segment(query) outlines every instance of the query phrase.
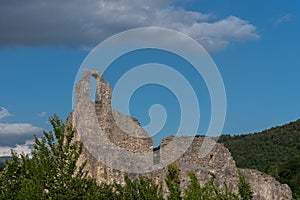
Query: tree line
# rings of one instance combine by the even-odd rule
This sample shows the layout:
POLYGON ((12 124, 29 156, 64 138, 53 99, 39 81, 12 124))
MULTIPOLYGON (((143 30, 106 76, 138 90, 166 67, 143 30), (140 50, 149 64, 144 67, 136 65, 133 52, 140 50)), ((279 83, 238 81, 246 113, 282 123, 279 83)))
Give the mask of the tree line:
POLYGON ((239 168, 245 168, 256 169, 274 177, 281 183, 288 184, 293 192, 293 197, 296 199, 300 199, 300 120, 286 124, 282 126, 277 126, 259 133, 238 135, 233 136, 229 135, 221 135, 218 141, 224 144, 230 151, 239 168))

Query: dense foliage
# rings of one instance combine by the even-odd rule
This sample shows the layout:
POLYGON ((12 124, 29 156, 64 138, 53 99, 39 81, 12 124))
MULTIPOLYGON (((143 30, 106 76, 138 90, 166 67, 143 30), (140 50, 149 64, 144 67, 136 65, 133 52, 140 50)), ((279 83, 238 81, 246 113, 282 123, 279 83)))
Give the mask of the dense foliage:
POLYGON ((95 190, 95 181, 86 177, 86 175, 83 171, 84 164, 80 166, 75 165, 82 152, 82 144, 79 142, 73 142, 74 130, 70 126, 65 126, 57 116, 55 116, 49 120, 53 127, 54 132, 44 132, 44 136, 40 139, 35 137, 34 149, 31 158, 27 155, 22 154, 18 155, 12 152, 12 159, 7 160, 6 166, 0 175, 0 199, 42 199, 46 198, 53 199, 61 199, 83 197, 88 198, 89 194, 95 190))
POLYGON ((168 172, 167 177, 165 180, 166 183, 169 191, 168 200, 180 200, 181 198, 180 184, 179 173, 179 167, 177 163, 174 163, 168 166, 168 172))
POLYGON ((282 183, 288 184, 292 190, 295 198, 300 198, 300 125, 300 120, 281 126, 275 127, 260 133, 249 134, 233 136, 227 135, 223 135, 219 138, 219 142, 222 142, 230 151, 239 168, 250 168, 259 170, 273 176, 282 183))
POLYGON ((247 180, 240 172, 239 175, 239 179, 238 190, 239 194, 243 200, 251 200, 253 193, 251 189, 251 187, 249 181, 250 180, 247 180))
POLYGON ((215 181, 215 175, 211 174, 212 178, 205 185, 201 186, 195 174, 191 173, 188 175, 191 181, 189 185, 187 190, 182 193, 180 189, 180 182, 179 175, 180 171, 178 166, 175 162, 168 167, 168 172, 167 177, 165 181, 167 185, 169 192, 168 196, 168 200, 216 200, 248 200, 252 199, 253 191, 252 193, 249 181, 243 175, 239 173, 238 193, 234 193, 231 186, 227 185, 225 181, 221 187, 218 182, 215 181))
POLYGON ((0 163, 0 171, 2 171, 4 169, 5 165, 6 164, 0 163))
MULTIPOLYGON (((87 172, 84 172, 85 163, 79 166, 76 165, 79 157, 82 152, 82 142, 73 141, 74 133, 74 128, 67 126, 56 116, 49 120, 53 127, 53 132, 44 132, 44 136, 40 139, 35 137, 34 147, 31 158, 28 155, 12 153, 12 158, 6 161, 6 166, 0 173, 0 199, 96 199, 119 200, 141 200, 145 199, 154 200, 163 200, 162 185, 155 185, 151 180, 142 177, 134 180, 125 177, 125 185, 115 184, 110 185, 104 184, 97 184, 95 180, 87 176, 87 172)), ((219 200, 240 199, 247 200, 251 198, 252 193, 248 181, 240 176, 239 193, 235 194, 229 186, 225 183, 221 186, 215 182, 213 174, 211 180, 203 186, 200 185, 195 175, 191 173, 189 176, 191 180, 188 190, 182 193, 180 189, 179 169, 177 164, 171 164, 168 169, 168 174, 165 181, 169 191, 167 198, 171 200, 209 199, 221 199, 219 200)))

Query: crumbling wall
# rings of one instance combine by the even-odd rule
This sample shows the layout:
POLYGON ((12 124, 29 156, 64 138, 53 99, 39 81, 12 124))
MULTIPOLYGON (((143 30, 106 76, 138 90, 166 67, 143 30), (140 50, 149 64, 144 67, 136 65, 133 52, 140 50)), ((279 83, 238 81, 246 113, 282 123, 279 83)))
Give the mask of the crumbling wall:
POLYGON ((217 143, 214 140, 207 137, 195 136, 197 137, 176 137, 172 136, 163 140, 160 146, 160 156, 161 160, 168 160, 170 156, 168 155, 174 155, 178 148, 170 148, 169 146, 170 142, 174 142, 177 145, 185 146, 189 147, 182 153, 178 159, 179 162, 193 165, 197 167, 203 167, 218 170, 235 167, 236 165, 228 149, 223 146, 223 144, 217 143))
MULTIPOLYGON (((75 107, 67 121, 75 127, 76 131, 75 140, 85 140, 84 145, 84 152, 78 162, 81 163, 87 159, 86 171, 100 183, 104 182, 109 183, 117 182, 123 184, 125 175, 131 178, 136 178, 140 176, 145 176, 151 178, 156 185, 160 183, 167 177, 167 164, 176 160, 179 164, 180 169, 181 189, 186 190, 189 183, 188 173, 194 172, 202 185, 211 179, 211 173, 216 174, 216 180, 220 183, 225 182, 233 187, 233 191, 237 191, 237 185, 239 181, 238 176, 239 171, 249 178, 255 199, 277 200, 288 199, 292 199, 292 194, 290 189, 287 185, 279 183, 272 177, 258 171, 245 169, 238 169, 228 149, 211 139, 206 137, 169 137, 163 140, 160 146, 160 162, 157 166, 157 169, 150 172, 142 174, 136 173, 128 173, 126 169, 122 170, 116 170, 113 166, 114 162, 130 162, 130 159, 125 159, 118 153, 113 154, 101 159, 106 159, 104 164, 98 156, 106 152, 105 149, 114 148, 137 153, 141 152, 145 152, 149 153, 147 157, 142 158, 143 165, 148 166, 153 166, 153 147, 152 140, 139 124, 137 120, 118 112, 112 110, 111 105, 112 91, 110 85, 104 81, 103 76, 97 71, 92 70, 84 74, 82 79, 76 84, 76 98, 75 107), (96 101, 90 100, 90 78, 92 76, 97 80, 96 101), (108 146, 107 143, 113 143, 115 147, 108 146), (97 148, 101 150, 93 151, 97 148)), ((163 188, 166 193, 167 191, 165 183, 163 188)))
POLYGON ((103 77, 98 71, 89 71, 84 74, 82 79, 76 84, 75 106, 73 111, 68 118, 68 123, 72 124, 75 127, 76 131, 75 139, 83 141, 85 154, 82 156, 79 161, 88 160, 86 169, 89 171, 90 175, 96 178, 98 182, 108 182, 110 183, 115 181, 120 183, 123 181, 124 171, 132 170, 133 171, 139 171, 134 162, 138 162, 145 167, 153 165, 153 147, 152 140, 140 125, 137 120, 118 112, 112 110, 111 103, 112 90, 110 85, 104 81, 103 77), (95 101, 90 99, 90 78, 93 77, 97 80, 96 97, 95 101), (133 160, 130 153, 147 153, 144 157, 140 156, 137 160, 133 160), (125 165, 126 169, 116 169, 116 166, 121 168, 125 165), (105 162, 100 162, 100 160, 105 162))
POLYGON ((284 184, 281 184, 272 177, 262 172, 256 170, 250 169, 240 169, 240 172, 246 177, 248 177, 251 185, 251 187, 254 193, 254 199, 267 199, 265 200, 272 199, 277 200, 288 199, 292 199, 292 194, 291 190, 288 185, 284 184))

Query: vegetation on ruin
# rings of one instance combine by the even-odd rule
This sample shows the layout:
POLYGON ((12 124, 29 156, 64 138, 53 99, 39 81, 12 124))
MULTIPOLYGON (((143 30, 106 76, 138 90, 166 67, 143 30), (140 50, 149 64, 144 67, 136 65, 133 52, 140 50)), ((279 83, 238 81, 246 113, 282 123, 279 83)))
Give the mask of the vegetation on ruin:
MULTIPOLYGON (((0 199, 104 199, 119 200, 136 199, 163 200, 162 186, 154 185, 151 180, 142 177, 134 180, 125 177, 125 186, 116 183, 111 185, 103 184, 97 184, 95 180, 87 176, 87 172, 84 172, 85 163, 79 166, 76 165, 78 159, 82 152, 82 143, 73 141, 74 133, 74 129, 70 126, 65 125, 56 115, 49 120, 53 127, 53 132, 44 132, 44 136, 40 139, 35 136, 34 149, 31 156, 23 154, 18 155, 12 152, 12 158, 6 161, 6 166, 0 173, 0 199)), ((200 185, 195 174, 189 174, 191 182, 186 191, 182 193, 180 189, 179 170, 177 164, 171 164, 168 169, 168 175, 165 181, 169 191, 167 199, 171 200, 188 199, 218 199, 222 200, 231 199, 250 199, 252 194, 249 183, 244 177, 240 176, 239 193, 234 193, 229 185, 219 185, 215 180, 213 174, 210 181, 204 185, 200 185)))

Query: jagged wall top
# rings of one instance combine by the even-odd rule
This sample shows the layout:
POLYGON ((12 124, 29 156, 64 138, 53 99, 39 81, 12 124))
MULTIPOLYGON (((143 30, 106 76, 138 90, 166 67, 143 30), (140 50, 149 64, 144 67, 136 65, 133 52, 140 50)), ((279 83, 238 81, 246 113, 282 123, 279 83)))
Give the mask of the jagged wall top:
MULTIPOLYGON (((112 97, 112 89, 108 82, 105 82, 103 75, 98 71, 96 70, 90 70, 86 72, 85 72, 82 77, 81 82, 85 82, 87 87, 86 89, 89 93, 90 95, 90 77, 94 77, 95 78, 97 83, 96 88, 96 101, 106 101, 110 106, 111 102, 110 104, 112 97)), ((90 96, 89 94, 88 96, 90 96)))
POLYGON ((130 117, 111 109, 112 92, 112 88, 109 83, 104 81, 103 75, 99 72, 94 70, 90 70, 83 74, 82 79, 76 83, 76 103, 73 112, 73 126, 76 127, 78 138, 82 140, 86 149, 98 160, 103 160, 108 165, 114 165, 116 169, 122 168, 122 170, 132 170, 137 171, 140 169, 135 169, 131 163, 133 159, 137 163, 134 153, 140 153, 138 157, 139 161, 147 168, 153 164, 153 154, 152 150, 153 146, 152 139, 136 121, 130 117), (91 77, 96 78, 96 99, 94 100, 90 99, 91 93, 91 77))

